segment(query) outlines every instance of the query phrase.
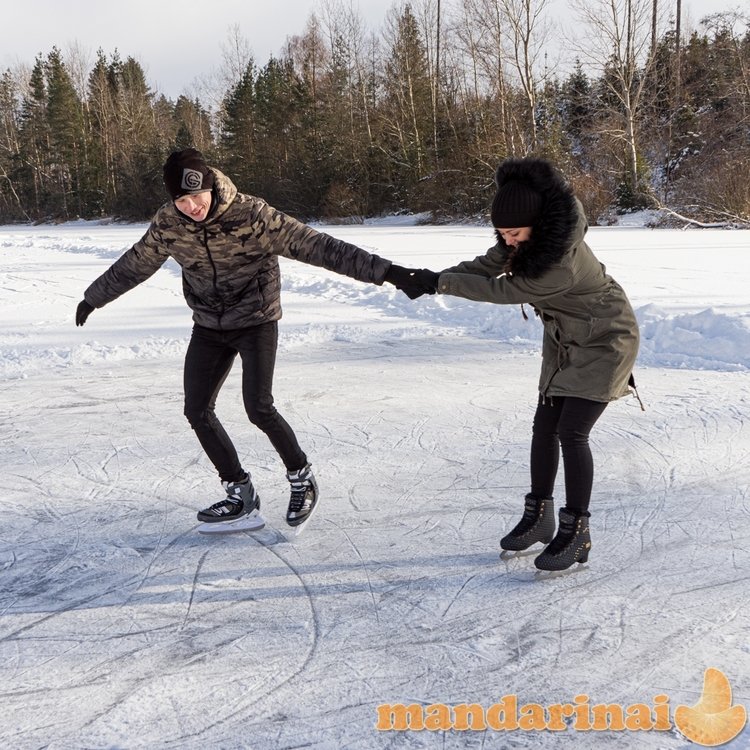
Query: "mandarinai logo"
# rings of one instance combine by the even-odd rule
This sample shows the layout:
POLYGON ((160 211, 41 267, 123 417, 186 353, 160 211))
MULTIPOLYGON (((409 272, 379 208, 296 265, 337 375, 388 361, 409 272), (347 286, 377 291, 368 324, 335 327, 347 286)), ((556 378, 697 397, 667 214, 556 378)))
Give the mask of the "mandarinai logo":
POLYGON ((732 705, 732 692, 730 684, 724 673, 717 669, 707 668, 704 674, 703 690, 700 700, 692 707, 681 705, 676 708, 674 714, 674 722, 677 729, 688 739, 700 745, 711 747, 727 743, 741 732, 746 722, 746 708, 741 705, 732 705))
POLYGON ((626 706, 614 703, 591 704, 587 694, 575 695, 571 703, 556 703, 545 706, 535 703, 520 704, 517 695, 510 693, 486 708, 476 703, 422 705, 418 703, 381 704, 377 708, 378 720, 374 727, 380 731, 526 731, 547 731, 558 732, 570 729, 577 731, 669 731, 674 727, 690 741, 709 748, 732 741, 742 730, 748 717, 743 705, 732 705, 732 691, 727 677, 718 669, 710 668, 705 671, 702 695, 694 706, 678 705, 674 712, 674 726, 670 720, 669 697, 663 693, 655 696, 652 704, 636 703, 626 706))

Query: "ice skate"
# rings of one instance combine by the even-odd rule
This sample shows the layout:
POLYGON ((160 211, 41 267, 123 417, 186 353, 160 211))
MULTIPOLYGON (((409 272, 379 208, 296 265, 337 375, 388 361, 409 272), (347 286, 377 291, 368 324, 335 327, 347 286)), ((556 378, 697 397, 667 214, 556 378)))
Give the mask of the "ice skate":
POLYGON ((260 499, 253 486, 249 474, 242 482, 221 482, 227 494, 225 498, 206 509, 198 512, 197 519, 202 522, 198 529, 199 533, 210 534, 232 533, 242 531, 256 531, 265 528, 265 521, 260 514, 260 499))
POLYGON ((286 473, 291 486, 291 493, 286 518, 288 524, 293 527, 296 536, 300 535, 311 518, 318 504, 319 496, 317 483, 309 464, 299 470, 286 473))
POLYGON ((575 512, 563 507, 559 512, 559 527, 556 536, 540 555, 535 560, 535 566, 541 571, 566 571, 576 563, 587 563, 591 542, 589 528, 589 514, 585 512, 575 512))
POLYGON ((553 540, 555 529, 554 504, 552 497, 540 498, 528 493, 525 497, 524 513, 518 524, 505 536, 501 540, 500 545, 503 550, 500 555, 502 559, 517 557, 534 553, 525 551, 535 543, 540 542, 547 544, 553 540))

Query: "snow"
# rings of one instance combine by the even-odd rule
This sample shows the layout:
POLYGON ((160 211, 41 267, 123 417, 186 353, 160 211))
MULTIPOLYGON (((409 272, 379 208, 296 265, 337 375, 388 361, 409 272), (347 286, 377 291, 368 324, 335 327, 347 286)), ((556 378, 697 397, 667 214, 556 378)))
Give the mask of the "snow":
MULTIPOLYGON (((0 746, 12 748, 679 748, 695 747, 676 731, 377 732, 377 706, 384 703, 492 704, 511 693, 522 703, 565 703, 584 692, 593 703, 651 704, 657 694, 668 694, 671 707, 697 702, 707 666, 725 671, 736 702, 750 705, 749 547, 750 541, 750 306, 747 295, 748 235, 740 231, 593 228, 589 244, 632 298, 644 339, 636 373, 645 413, 632 398, 610 405, 591 436, 597 469, 592 506, 592 551, 588 565, 574 574, 538 580, 531 556, 500 560, 498 538, 518 519, 528 482, 528 451, 539 364, 540 326, 517 309, 436 296, 412 301, 391 288, 368 285, 284 259, 284 309, 275 390, 277 404, 310 456, 323 493, 321 508, 302 537, 293 538, 283 520, 288 493, 282 465, 265 437, 249 425, 242 411, 237 372, 227 381, 217 408, 259 490, 268 527, 259 533, 207 538, 196 533, 195 511, 222 493, 182 413, 181 367, 192 321, 181 295, 179 268, 171 265, 76 328, 73 313, 85 287, 143 233, 145 226, 78 222, 54 227, 0 227, 0 353, 4 524, 0 533, 0 746)), ((402 264, 439 269, 482 253, 493 240, 486 228, 383 221, 326 230, 402 264)), ((727 748, 750 748, 748 727, 727 748)))

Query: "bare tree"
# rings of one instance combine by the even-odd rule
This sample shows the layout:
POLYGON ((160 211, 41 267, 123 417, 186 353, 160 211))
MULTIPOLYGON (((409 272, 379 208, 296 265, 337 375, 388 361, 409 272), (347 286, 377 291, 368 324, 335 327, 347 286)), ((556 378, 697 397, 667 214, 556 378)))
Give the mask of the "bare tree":
POLYGON ((222 58, 221 74, 225 90, 232 88, 240 81, 253 57, 252 51, 247 38, 243 36, 239 24, 234 24, 229 27, 226 40, 221 44, 222 58))
MULTIPOLYGON (((485 57, 483 53, 485 33, 484 26, 478 26, 472 20, 471 8, 467 4, 472 0, 465 0, 455 17, 453 28, 455 43, 453 50, 456 60, 454 67, 457 72, 460 92, 458 98, 462 108, 465 122, 473 124, 471 128, 472 139, 471 144, 477 160, 486 159, 485 166, 489 169, 493 168, 497 154, 490 156, 485 145, 494 137, 499 137, 501 128, 492 128, 490 114, 483 100, 488 88, 485 72, 485 57)), ((503 114, 504 100, 499 101, 500 123, 505 121, 503 114)), ((505 148, 499 148, 495 151, 505 153, 505 148)))
POLYGON ((538 88, 537 77, 537 66, 547 40, 549 26, 545 19, 545 15, 548 4, 547 0, 501 0, 508 22, 506 33, 509 38, 513 66, 515 70, 526 101, 528 124, 531 135, 530 149, 535 150, 537 146, 537 136, 536 113, 538 88))
POLYGON ((346 5, 340 0, 323 0, 323 18, 329 40, 329 49, 336 52, 337 65, 345 74, 345 90, 348 124, 350 131, 350 145, 353 151, 358 140, 358 130, 360 115, 364 122, 369 138, 371 133, 370 120, 370 102, 364 86, 364 77, 362 73, 365 66, 364 58, 365 36, 364 24, 358 12, 350 4, 346 5))
POLYGON ((681 39, 682 31, 681 27, 682 23, 682 0, 676 0, 675 36, 675 66, 674 77, 675 101, 679 104, 681 96, 680 92, 681 86, 681 62, 682 54, 681 39))
POLYGON ((606 87, 605 102, 610 101, 615 105, 608 107, 603 120, 608 123, 605 133, 622 144, 622 165, 627 186, 633 196, 640 194, 642 188, 639 177, 639 119, 646 95, 650 72, 655 60, 652 40, 653 24, 653 0, 570 0, 586 32, 583 40, 575 45, 581 60, 597 70, 606 87))
POLYGON ((424 41, 429 79, 430 79, 432 131, 433 148, 436 168, 439 169, 439 136, 438 127, 440 100, 440 61, 442 8, 439 0, 417 0, 412 6, 413 12, 419 23, 420 31, 424 41))
POLYGON ((533 151, 537 145, 537 131, 536 114, 539 86, 540 68, 543 64, 543 53, 549 37, 548 0, 464 0, 464 8, 474 26, 484 30, 479 46, 493 63, 497 94, 504 100, 508 98, 510 91, 507 78, 509 72, 518 84, 525 105, 520 127, 515 128, 519 143, 509 143, 509 150, 525 152, 533 151))
POLYGON ((239 24, 233 24, 228 28, 226 39, 220 44, 221 54, 221 64, 220 68, 209 71, 193 82, 191 98, 199 99, 221 118, 223 99, 227 92, 233 90, 240 82, 253 61, 253 52, 247 39, 242 33, 239 24))
POLYGON ((79 41, 75 41, 67 45, 64 56, 65 65, 69 73, 71 81, 79 99, 84 100, 87 93, 88 78, 92 68, 92 62, 93 58, 90 48, 84 47, 79 41))

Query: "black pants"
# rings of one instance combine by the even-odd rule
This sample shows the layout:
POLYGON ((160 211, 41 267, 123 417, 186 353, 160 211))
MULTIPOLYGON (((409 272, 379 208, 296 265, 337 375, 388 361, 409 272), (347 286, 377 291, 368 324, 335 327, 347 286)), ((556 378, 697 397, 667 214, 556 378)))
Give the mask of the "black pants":
POLYGON ((275 321, 249 328, 231 331, 217 331, 195 325, 185 358, 184 374, 185 414, 207 455, 215 467, 222 481, 239 481, 244 475, 235 447, 216 416, 215 407, 217 396, 232 367, 238 353, 242 363, 242 391, 245 411, 251 422, 266 434, 289 472, 305 467, 308 459, 300 447, 292 429, 275 408, 272 392, 272 385, 278 337, 278 327, 275 321))
POLYGON ((530 466, 531 474, 531 493, 538 497, 552 497, 559 463, 560 448, 562 449, 566 497, 565 507, 585 512, 589 505, 593 481, 593 461, 589 443, 589 433, 606 408, 606 403, 571 397, 557 397, 544 399, 540 396, 534 419, 530 466))

